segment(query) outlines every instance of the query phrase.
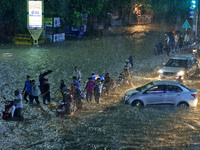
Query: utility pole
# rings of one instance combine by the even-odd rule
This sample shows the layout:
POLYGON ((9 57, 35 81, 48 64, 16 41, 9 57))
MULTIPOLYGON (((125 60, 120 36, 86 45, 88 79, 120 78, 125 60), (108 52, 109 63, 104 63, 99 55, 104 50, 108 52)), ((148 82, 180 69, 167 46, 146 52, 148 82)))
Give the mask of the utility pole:
POLYGON ((197 39, 198 29, 198 7, 195 12, 196 12, 196 29, 195 36, 197 39))

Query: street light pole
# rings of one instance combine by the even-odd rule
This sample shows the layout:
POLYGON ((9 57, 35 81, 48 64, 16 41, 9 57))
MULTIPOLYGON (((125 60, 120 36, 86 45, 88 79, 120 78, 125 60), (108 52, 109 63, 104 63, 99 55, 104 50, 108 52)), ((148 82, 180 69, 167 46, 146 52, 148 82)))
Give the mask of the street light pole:
POLYGON ((191 6, 190 7, 192 11, 193 9, 193 15, 189 14, 191 15, 191 18, 193 18, 193 35, 196 40, 197 36, 198 24, 198 0, 191 0, 191 6))
MULTIPOLYGON (((196 12, 196 29, 195 36, 197 39, 198 27, 197 29, 198 25, 198 7, 195 12, 196 12)), ((198 6, 198 5, 197 4, 197 6, 198 6)))

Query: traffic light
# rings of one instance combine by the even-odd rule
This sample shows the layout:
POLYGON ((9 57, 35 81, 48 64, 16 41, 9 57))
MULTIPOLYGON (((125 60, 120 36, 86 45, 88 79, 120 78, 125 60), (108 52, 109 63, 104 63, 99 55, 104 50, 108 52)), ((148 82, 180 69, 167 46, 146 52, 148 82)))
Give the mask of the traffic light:
POLYGON ((195 9, 197 6, 197 0, 191 0, 191 8, 195 9))

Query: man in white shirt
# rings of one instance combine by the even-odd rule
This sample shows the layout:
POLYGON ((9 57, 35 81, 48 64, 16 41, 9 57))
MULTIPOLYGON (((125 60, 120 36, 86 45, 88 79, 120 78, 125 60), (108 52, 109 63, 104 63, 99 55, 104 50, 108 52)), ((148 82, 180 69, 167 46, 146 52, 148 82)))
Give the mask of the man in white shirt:
POLYGON ((35 82, 35 80, 32 80, 31 82, 32 90, 30 103, 33 104, 33 103, 34 98, 36 102, 39 106, 39 97, 38 99, 39 95, 39 90, 38 86, 35 82))
POLYGON ((81 73, 77 68, 76 66, 74 69, 73 77, 74 75, 79 83, 80 83, 81 79, 81 73))
POLYGON ((95 100, 97 103, 98 105, 99 103, 100 97, 102 90, 102 85, 101 80, 102 79, 98 78, 95 85, 94 90, 95 100))
POLYGON ((18 117, 23 117, 21 115, 21 111, 23 107, 22 99, 22 95, 21 95, 19 90, 18 89, 16 90, 15 91, 14 93, 15 97, 16 111, 15 109, 16 112, 18 117))

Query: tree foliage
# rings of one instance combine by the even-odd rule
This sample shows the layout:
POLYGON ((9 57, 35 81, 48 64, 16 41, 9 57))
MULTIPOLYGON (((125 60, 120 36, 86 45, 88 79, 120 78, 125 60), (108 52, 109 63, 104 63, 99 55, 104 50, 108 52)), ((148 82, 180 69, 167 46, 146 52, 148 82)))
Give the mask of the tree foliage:
MULTIPOLYGON (((82 24, 81 17, 82 13, 86 13, 90 16, 95 16, 99 20, 103 22, 104 19, 108 17, 107 13, 113 13, 118 11, 122 20, 128 16, 133 10, 133 6, 141 5, 153 12, 157 16, 163 16, 169 19, 174 19, 178 16, 182 18, 190 15, 189 14, 190 0, 44 0, 44 4, 45 16, 59 16, 64 18, 66 26, 77 26, 82 24)), ((27 17, 26 19, 27 11, 27 5, 25 0, 0 0, 0 13, 1 29, 3 34, 3 29, 9 30, 6 28, 9 28, 10 33, 17 32, 27 32, 26 26, 27 22, 27 17)))

